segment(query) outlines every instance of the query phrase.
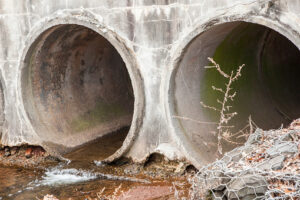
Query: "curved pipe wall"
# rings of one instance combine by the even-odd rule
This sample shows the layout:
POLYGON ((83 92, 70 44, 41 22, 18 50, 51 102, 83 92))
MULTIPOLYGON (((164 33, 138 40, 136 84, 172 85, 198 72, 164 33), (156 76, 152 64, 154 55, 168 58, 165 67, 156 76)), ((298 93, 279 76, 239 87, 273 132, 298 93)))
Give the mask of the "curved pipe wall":
POLYGON ((134 100, 133 90, 131 85, 131 81, 124 62, 121 57, 112 45, 104 38, 97 33, 85 27, 77 25, 58 25, 49 29, 42 33, 32 46, 26 57, 22 80, 23 90, 23 97, 26 111, 31 122, 39 136, 50 145, 58 144, 67 147, 77 146, 96 138, 117 130, 123 127, 130 127, 133 114, 134 100))
MULTIPOLYGON (((203 141, 214 143, 215 139, 209 132, 214 126, 200 126, 188 121, 174 118, 174 114, 211 122, 216 119, 215 114, 201 108, 198 103, 202 100, 209 104, 217 97, 210 89, 210 83, 223 84, 218 75, 204 70, 202 66, 207 65, 207 57, 211 56, 227 70, 231 69, 242 63, 246 64, 242 77, 235 87, 240 93, 234 105, 239 114, 234 123, 237 129, 244 124, 250 114, 255 122, 264 128, 278 128, 281 123, 285 125, 299 116, 299 97, 297 76, 299 68, 298 51, 300 44, 300 6, 298 1, 219 0, 215 1, 193 0, 195 1, 167 0, 147 2, 139 1, 124 1, 120 2, 109 0, 90 1, 72 0, 47 2, 43 1, 27 1, 19 2, 0 0, 0 70, 5 98, 5 105, 3 112, 5 119, 1 136, 1 143, 5 145, 20 145, 26 143, 34 145, 42 145, 49 151, 56 153, 63 152, 121 127, 131 125, 122 146, 106 160, 111 161, 122 156, 130 157, 137 162, 144 162, 151 153, 160 153, 171 159, 185 159, 198 167, 215 159, 213 147, 208 149, 203 141)), ((223 148, 228 150, 233 147, 229 145, 223 148)))
MULTIPOLYGON (((256 24, 241 22, 232 22, 214 26, 197 37, 191 42, 183 53, 175 75, 174 75, 172 96, 170 97, 173 101, 173 120, 177 127, 177 131, 187 137, 190 142, 199 153, 205 162, 212 162, 217 156, 217 135, 212 133, 217 131, 217 125, 214 123, 219 121, 220 112, 203 107, 200 102, 215 108, 221 109, 220 104, 216 101, 224 98, 223 94, 212 89, 212 85, 218 88, 224 88, 227 80, 215 70, 203 68, 210 64, 207 58, 212 57, 221 67, 227 73, 237 70, 238 66, 245 64, 245 68, 242 71, 242 77, 231 87, 237 94, 233 103, 226 104, 232 106, 231 111, 239 113, 226 125, 235 127, 228 130, 234 133, 244 128, 248 123, 249 115, 257 126, 264 129, 271 129, 278 128, 282 125, 286 126, 292 121, 300 116, 299 93, 300 81, 297 77, 300 72, 300 52, 298 48, 286 38, 277 32, 264 26, 256 24)), ((231 150, 236 144, 222 140, 222 148, 224 152, 231 150)), ((241 134, 237 134, 229 141, 241 143, 244 141, 238 138, 241 134)))
POLYGON ((52 154, 61 155, 96 139, 101 138, 106 141, 115 141, 111 146, 103 145, 103 155, 99 155, 101 159, 106 157, 105 161, 109 162, 122 156, 129 148, 136 137, 141 124, 140 118, 143 114, 144 106, 143 84, 136 63, 134 56, 120 37, 106 27, 95 26, 97 20, 92 14, 86 13, 86 18, 78 17, 72 13, 62 19, 56 16, 43 22, 44 25, 35 29, 28 40, 22 59, 21 72, 19 82, 22 90, 21 99, 26 120, 38 138, 37 145, 41 145, 52 154))

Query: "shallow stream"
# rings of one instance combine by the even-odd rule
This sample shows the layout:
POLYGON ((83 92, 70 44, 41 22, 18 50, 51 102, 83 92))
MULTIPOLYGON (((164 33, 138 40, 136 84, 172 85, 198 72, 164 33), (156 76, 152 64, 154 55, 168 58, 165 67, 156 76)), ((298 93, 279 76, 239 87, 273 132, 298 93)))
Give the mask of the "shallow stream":
POLYGON ((153 182, 153 179, 151 182, 144 177, 132 177, 125 175, 123 171, 118 167, 104 164, 101 161, 109 155, 116 151, 122 144, 123 138, 125 138, 128 130, 124 129, 120 131, 104 137, 94 142, 84 146, 64 156, 71 161, 62 162, 43 167, 41 166, 35 169, 29 169, 9 167, 0 167, 0 200, 11 199, 19 200, 28 199, 42 199, 45 195, 50 194, 60 199, 93 199, 97 198, 97 193, 101 191, 104 187, 105 189, 103 194, 112 194, 122 183, 122 191, 126 191, 135 186, 166 185, 164 181, 157 180, 153 182))

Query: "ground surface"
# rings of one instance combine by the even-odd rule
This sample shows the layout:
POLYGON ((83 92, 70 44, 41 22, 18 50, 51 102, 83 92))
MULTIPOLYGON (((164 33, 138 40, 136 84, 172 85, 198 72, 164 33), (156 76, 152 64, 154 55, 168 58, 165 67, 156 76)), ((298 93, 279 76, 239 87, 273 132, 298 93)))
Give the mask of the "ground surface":
MULTIPOLYGON (((186 198, 197 199, 240 199, 247 198, 274 199, 300 199, 300 120, 295 120, 288 128, 282 129, 265 131, 258 129, 250 136, 245 144, 225 154, 223 158, 197 171, 187 163, 171 161, 158 154, 151 155, 145 164, 135 164, 126 159, 121 159, 110 165, 95 161, 96 155, 84 148, 71 153, 73 161, 59 169, 62 171, 68 169, 88 170, 94 172, 111 175, 112 177, 68 185, 64 185, 57 187, 46 187, 38 189, 35 198, 48 200, 65 199, 155 199, 182 199, 186 198)), ((4 176, 0 176, 0 200, 8 187, 13 194, 13 188, 24 181, 33 180, 38 174, 41 178, 45 168, 58 165, 63 162, 50 156, 41 147, 23 146, 10 148, 6 147, 0 149, 0 162, 6 166, 18 166, 9 168, 5 167, 0 168, 4 176)), ((18 196, 9 199, 22 199, 24 196, 18 196)), ((30 192, 24 192, 25 196, 31 196, 30 192)), ((92 148, 96 153, 96 149, 92 148)))

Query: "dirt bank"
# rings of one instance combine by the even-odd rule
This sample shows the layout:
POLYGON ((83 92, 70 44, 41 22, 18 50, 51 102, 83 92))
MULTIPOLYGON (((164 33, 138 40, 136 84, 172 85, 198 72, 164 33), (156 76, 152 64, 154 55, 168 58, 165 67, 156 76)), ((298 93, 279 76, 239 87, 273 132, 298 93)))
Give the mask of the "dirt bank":
POLYGON ((5 166, 10 166, 26 168, 32 168, 45 165, 45 164, 50 163, 56 163, 60 160, 48 154, 43 148, 39 146, 34 146, 24 145, 22 146, 16 146, 12 147, 4 146, 0 147, 0 165, 5 166))

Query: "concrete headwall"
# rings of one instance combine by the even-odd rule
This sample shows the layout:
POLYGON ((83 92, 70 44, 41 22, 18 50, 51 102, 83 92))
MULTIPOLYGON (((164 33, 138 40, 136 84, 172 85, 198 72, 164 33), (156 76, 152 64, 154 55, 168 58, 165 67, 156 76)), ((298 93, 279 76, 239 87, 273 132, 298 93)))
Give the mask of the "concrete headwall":
MULTIPOLYGON (((113 160, 123 155, 142 163, 152 152, 159 152, 171 159, 186 159, 198 167, 211 161, 216 157, 204 143, 215 143, 215 137, 206 133, 210 130, 184 121, 183 117, 192 118, 196 121, 211 119, 200 109, 192 105, 199 100, 197 93, 205 95, 199 85, 207 83, 203 78, 204 74, 199 69, 208 64, 206 57, 218 57, 220 63, 227 58, 219 58, 216 52, 223 43, 229 40, 228 45, 236 41, 228 36, 239 37, 239 32, 232 33, 239 24, 248 23, 259 25, 280 35, 284 44, 291 42, 291 45, 266 45, 270 52, 266 64, 266 80, 271 80, 265 85, 270 88, 271 99, 274 104, 267 116, 274 116, 276 112, 283 118, 275 117, 278 122, 265 128, 276 128, 299 116, 299 89, 290 85, 299 85, 299 65, 284 72, 280 66, 285 65, 293 66, 299 64, 296 56, 291 56, 296 61, 286 64, 284 57, 292 51, 294 55, 298 55, 300 46, 300 1, 288 0, 215 0, 211 1, 201 0, 153 0, 149 1, 135 0, 120 1, 106 0, 89 1, 77 0, 57 0, 53 1, 37 0, 26 1, 10 0, 0 0, 0 107, 1 143, 5 145, 20 145, 25 143, 43 146, 50 151, 61 146, 72 147, 96 138, 100 129, 73 136, 72 129, 73 116, 82 119, 87 111, 93 118, 104 112, 109 112, 108 118, 91 122, 101 124, 103 129, 112 131, 131 122, 130 130, 121 148, 107 160, 113 160), (277 87, 274 81, 284 73, 287 78, 279 79, 283 85, 288 82, 286 92, 275 93, 277 87), (271 54, 278 59, 280 69, 273 73, 271 54), (285 107, 278 96, 287 95, 289 106, 285 107), (92 69, 97 65, 112 66, 99 71, 92 69), (111 105, 103 110, 99 102, 111 105), (99 89, 95 82, 105 85, 105 89, 99 89), (92 113, 94 107, 99 108, 101 112, 92 113), (68 65, 74 66, 74 70, 69 70, 68 65), (129 110, 123 109, 126 104, 129 110), (82 84, 76 85, 80 79, 82 84), (77 50, 80 55, 76 57, 77 50)), ((250 107, 260 98, 257 110, 271 103, 269 99, 260 96, 266 92, 259 92, 252 96, 253 100, 245 103, 250 107)), ((249 51, 257 51, 258 57, 264 50, 253 49, 249 47, 249 51)), ((268 33, 262 31, 258 40, 263 40, 261 34, 268 33)), ((240 63, 231 61, 232 65, 240 63)), ((82 127, 90 126, 90 122, 82 127)))

